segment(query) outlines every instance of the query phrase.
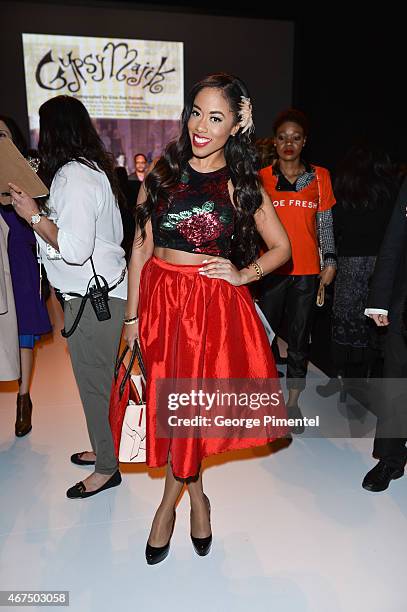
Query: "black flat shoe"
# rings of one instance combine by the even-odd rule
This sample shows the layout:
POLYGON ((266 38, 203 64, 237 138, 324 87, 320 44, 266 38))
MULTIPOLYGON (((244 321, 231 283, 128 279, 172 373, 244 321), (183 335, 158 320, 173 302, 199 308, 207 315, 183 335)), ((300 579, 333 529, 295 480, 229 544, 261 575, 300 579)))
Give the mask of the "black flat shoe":
POLYGON ((386 490, 393 479, 398 479, 404 475, 404 469, 391 467, 382 460, 381 459, 376 466, 366 474, 362 483, 362 487, 367 490, 373 492, 380 492, 386 490))
POLYGON ((82 481, 79 482, 67 490, 66 494, 68 498, 73 499, 82 498, 86 498, 98 494, 98 493, 108 489, 119 485, 122 480, 121 475, 118 469, 111 477, 103 486, 98 489, 94 491, 86 491, 86 487, 82 481))
POLYGON ((174 510, 174 515, 172 527, 170 537, 166 545, 159 547, 152 547, 147 541, 145 553, 146 560, 148 565, 153 565, 157 564, 161 562, 168 556, 170 548, 170 543, 174 528, 176 515, 174 510))
POLYGON ((83 460, 81 457, 86 451, 83 452, 75 453, 71 456, 71 462, 77 465, 84 466, 86 466, 95 465, 96 461, 83 460))
MULTIPOLYGON (((197 538, 191 535, 191 539, 195 552, 200 556, 206 556, 210 551, 212 543, 212 535, 202 538, 197 538)), ((211 512, 210 502, 207 496, 205 494, 205 498, 207 502, 209 511, 209 520, 210 518, 210 510, 211 512)))

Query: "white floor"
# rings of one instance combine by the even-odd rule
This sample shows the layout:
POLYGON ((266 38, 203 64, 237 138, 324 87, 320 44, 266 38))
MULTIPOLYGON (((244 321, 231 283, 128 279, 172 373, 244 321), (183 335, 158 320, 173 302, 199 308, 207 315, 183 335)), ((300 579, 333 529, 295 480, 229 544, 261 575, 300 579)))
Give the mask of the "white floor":
MULTIPOLYGON (((187 495, 180 502, 170 555, 162 564, 151 568, 145 564, 144 550, 150 524, 163 484, 163 472, 123 466, 123 485, 86 500, 67 500, 65 490, 86 475, 88 469, 76 467, 69 462, 70 453, 89 448, 82 411, 65 344, 59 333, 62 324, 57 304, 50 305, 56 334, 38 349, 32 396, 34 406, 33 431, 22 440, 14 437, 16 383, 0 384, 0 590, 66 590, 70 592, 70 610, 77 612, 133 611, 256 612, 406 612, 407 598, 405 571, 407 558, 406 535, 407 485, 405 478, 393 482, 387 492, 374 495, 363 490, 360 483, 365 472, 373 466, 370 439, 295 439, 289 446, 273 453, 267 449, 224 456, 207 462, 203 479, 212 504, 213 550, 207 558, 196 557, 189 538, 187 495)), ((313 398, 303 396, 303 410, 313 398)), ((335 409, 337 397, 326 403, 335 409)), ((311 376, 321 376, 313 369, 311 376)))

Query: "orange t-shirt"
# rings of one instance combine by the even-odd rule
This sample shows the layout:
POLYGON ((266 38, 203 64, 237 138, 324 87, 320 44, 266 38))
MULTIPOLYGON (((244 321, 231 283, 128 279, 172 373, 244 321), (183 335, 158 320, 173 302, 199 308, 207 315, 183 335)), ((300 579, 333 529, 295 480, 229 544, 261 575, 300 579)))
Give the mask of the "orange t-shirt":
POLYGON ((320 270, 320 264, 316 226, 316 213, 330 209, 335 203, 329 171, 322 167, 312 166, 315 172, 315 179, 300 191, 277 191, 278 176, 273 173, 272 165, 260 170, 260 176, 265 190, 268 194, 291 242, 292 258, 284 265, 272 272, 276 274, 289 275, 296 275, 319 274, 320 270))

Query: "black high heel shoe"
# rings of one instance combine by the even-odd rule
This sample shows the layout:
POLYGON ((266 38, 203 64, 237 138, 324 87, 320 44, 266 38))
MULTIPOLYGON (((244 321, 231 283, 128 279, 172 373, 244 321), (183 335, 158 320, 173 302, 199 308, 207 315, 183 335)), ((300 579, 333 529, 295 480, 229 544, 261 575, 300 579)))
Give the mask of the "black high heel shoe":
POLYGON ((338 377, 333 377, 324 385, 317 385, 316 390, 319 395, 325 398, 329 397, 334 394, 341 390, 341 383, 338 377))
POLYGON ((152 565, 157 564, 161 562, 168 556, 170 548, 170 543, 174 528, 176 515, 175 510, 174 513, 173 522, 170 536, 167 544, 162 547, 152 547, 147 541, 145 553, 146 560, 148 565, 152 565))
POLYGON ((305 430, 303 422, 304 417, 297 403, 295 404, 286 406, 287 415, 289 419, 300 419, 299 423, 292 426, 290 428, 291 433, 296 434, 302 434, 305 430))
MULTIPOLYGON (((203 538, 197 538, 191 535, 191 539, 195 552, 200 556, 206 556, 210 551, 212 543, 212 533, 210 536, 203 538)), ((210 510, 211 512, 210 502, 207 496, 204 495, 208 505, 209 513, 209 521, 210 519, 210 510)))

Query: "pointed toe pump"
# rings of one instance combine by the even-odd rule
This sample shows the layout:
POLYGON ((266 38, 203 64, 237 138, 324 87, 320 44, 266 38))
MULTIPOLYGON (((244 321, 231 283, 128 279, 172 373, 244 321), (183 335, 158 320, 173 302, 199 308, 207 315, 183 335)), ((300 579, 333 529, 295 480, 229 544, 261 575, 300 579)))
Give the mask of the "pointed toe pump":
MULTIPOLYGON (((212 532, 209 536, 202 538, 197 538, 191 535, 191 539, 195 552, 200 556, 207 556, 210 551, 212 543, 212 532)), ((205 494, 205 498, 208 505, 209 515, 210 520, 210 510, 211 512, 210 502, 207 496, 205 494)))
POLYGON ((148 565, 153 565, 157 564, 161 562, 168 556, 170 548, 170 543, 174 528, 176 515, 174 510, 174 514, 172 527, 170 537, 166 545, 159 547, 153 547, 147 542, 145 553, 146 560, 148 565))

